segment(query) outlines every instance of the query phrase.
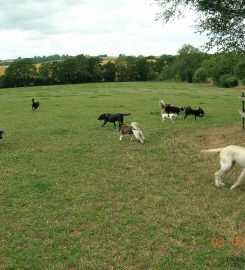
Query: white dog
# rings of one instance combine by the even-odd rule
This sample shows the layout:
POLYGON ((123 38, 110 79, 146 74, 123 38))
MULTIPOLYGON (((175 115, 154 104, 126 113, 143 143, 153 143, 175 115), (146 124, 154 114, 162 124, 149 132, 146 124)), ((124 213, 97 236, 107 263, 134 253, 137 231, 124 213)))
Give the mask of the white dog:
POLYGON ((222 181, 222 177, 232 168, 235 163, 238 163, 243 169, 241 173, 236 182, 232 185, 231 190, 240 185, 242 182, 245 176, 245 148, 238 146, 231 145, 224 148, 213 149, 205 150, 200 151, 202 152, 209 153, 220 152, 220 170, 215 173, 215 184, 217 187, 224 186, 224 184, 222 181))
POLYGON ((171 114, 163 113, 161 112, 162 117, 162 121, 169 120, 173 121, 171 122, 174 123, 174 121, 173 120, 178 118, 179 116, 177 114, 169 113, 171 114))
POLYGON ((136 122, 132 122, 131 124, 132 130, 134 137, 142 143, 144 143, 145 138, 142 131, 141 130, 138 123, 136 122))

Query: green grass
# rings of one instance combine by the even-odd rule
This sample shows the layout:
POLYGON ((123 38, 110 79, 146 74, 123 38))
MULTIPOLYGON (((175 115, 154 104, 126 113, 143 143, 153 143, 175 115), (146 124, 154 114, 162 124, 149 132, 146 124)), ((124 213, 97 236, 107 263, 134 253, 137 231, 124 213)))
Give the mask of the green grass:
POLYGON ((232 191, 228 189, 241 171, 237 166, 225 178, 226 187, 219 189, 214 186, 214 172, 218 169, 219 163, 217 155, 200 154, 201 149, 221 147, 230 144, 245 146, 245 133, 241 129, 239 112, 240 106, 239 95, 243 88, 227 89, 216 88, 206 84, 160 83, 104 83, 9 89, 1 90, 0 106, 1 110, 0 129, 5 130, 5 139, 0 142, 0 162, 1 166, 0 195, 0 269, 60 269, 152 269, 244 269, 245 261, 245 246, 237 247, 232 245, 232 238, 245 236, 244 186, 232 191), (125 118, 126 123, 138 121, 147 139, 143 145, 126 137, 120 143, 119 136, 111 123, 102 128, 97 116, 104 112, 114 112, 133 113, 125 118), (168 122, 162 123, 158 103, 160 99, 178 105, 197 107, 201 106, 206 113, 205 117, 195 121, 193 117, 181 118, 174 123, 168 122), (212 237, 224 238, 224 247, 212 247, 212 237), (42 103, 37 111, 31 112, 31 100, 32 96, 42 103))

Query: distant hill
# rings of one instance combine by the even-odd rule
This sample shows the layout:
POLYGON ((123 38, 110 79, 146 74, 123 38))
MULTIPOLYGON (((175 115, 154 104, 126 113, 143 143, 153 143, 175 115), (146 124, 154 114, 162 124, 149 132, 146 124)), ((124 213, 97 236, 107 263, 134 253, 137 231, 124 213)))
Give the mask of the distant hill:
MULTIPOLYGON (((53 55, 47 56, 35 56, 28 59, 32 59, 34 63, 41 63, 51 61, 57 61, 64 60, 68 58, 73 57, 66 54, 61 56, 57 54, 53 55)), ((16 59, 12 59, 0 60, 0 66, 7 66, 12 62, 15 60, 22 59, 21 57, 20 57, 16 59)))

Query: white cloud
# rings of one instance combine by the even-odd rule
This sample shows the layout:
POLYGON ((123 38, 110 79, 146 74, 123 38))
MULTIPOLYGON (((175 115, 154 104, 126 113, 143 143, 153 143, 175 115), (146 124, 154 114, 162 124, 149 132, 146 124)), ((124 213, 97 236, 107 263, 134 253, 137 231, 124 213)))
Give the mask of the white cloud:
POLYGON ((193 33, 194 29, 190 27, 193 23, 193 14, 191 14, 185 19, 163 26, 160 21, 155 21, 157 11, 159 11, 157 6, 151 5, 152 0, 51 0, 25 0, 19 1, 11 0, 1 4, 0 17, 0 34, 1 38, 0 49, 0 59, 38 56, 56 54, 68 54, 73 55, 82 54, 97 55, 101 54, 116 55, 122 53, 128 55, 148 55, 175 54, 180 47, 184 44, 189 43, 197 47, 204 43, 205 37, 193 33))

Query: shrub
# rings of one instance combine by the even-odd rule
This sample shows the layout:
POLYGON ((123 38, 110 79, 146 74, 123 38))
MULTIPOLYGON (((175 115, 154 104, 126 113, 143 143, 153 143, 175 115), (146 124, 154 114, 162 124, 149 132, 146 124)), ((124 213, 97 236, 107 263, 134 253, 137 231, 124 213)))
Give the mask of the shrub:
POLYGON ((169 80, 173 79, 174 75, 174 73, 172 65, 167 65, 163 67, 163 69, 159 75, 158 78, 159 81, 168 80, 169 80))
POLYGON ((219 80, 222 75, 229 74, 234 74, 234 67, 237 65, 239 57, 237 55, 229 53, 218 53, 210 57, 202 63, 202 67, 204 67, 208 72, 208 76, 211 77, 215 85, 220 85, 219 80))
POLYGON ((221 75, 219 78, 219 86, 228 88, 235 87, 237 86, 239 82, 237 78, 235 76, 228 74, 224 74, 226 75, 221 75))
POLYGON ((193 78, 193 82, 198 82, 198 83, 202 82, 206 82, 207 80, 208 74, 205 68, 201 67, 202 68, 198 68, 194 73, 193 78))
POLYGON ((243 61, 239 63, 238 64, 235 69, 235 74, 240 80, 245 79, 245 61, 243 61))

